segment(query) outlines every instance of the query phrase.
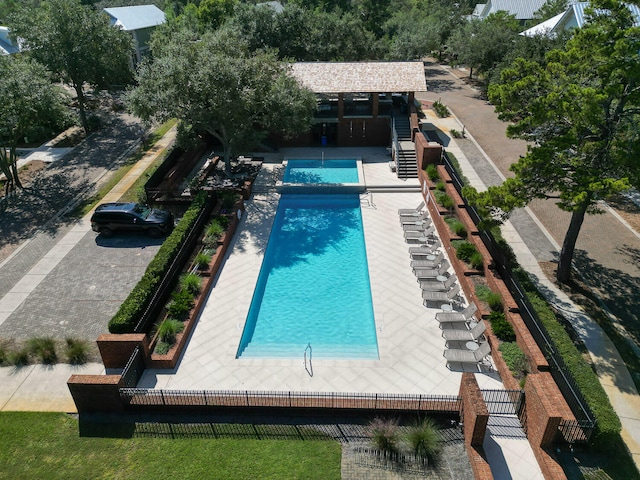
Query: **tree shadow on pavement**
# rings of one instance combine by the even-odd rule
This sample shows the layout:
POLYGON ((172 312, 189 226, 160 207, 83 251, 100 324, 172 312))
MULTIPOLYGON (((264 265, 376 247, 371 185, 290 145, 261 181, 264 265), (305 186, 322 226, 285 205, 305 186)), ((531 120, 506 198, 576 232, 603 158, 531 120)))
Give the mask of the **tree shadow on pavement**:
POLYGON ((65 218, 62 209, 78 196, 86 192, 98 182, 104 173, 119 166, 126 154, 139 140, 138 122, 127 114, 110 117, 109 123, 99 131, 91 135, 71 152, 42 171, 27 188, 18 191, 5 201, 0 211, 0 249, 6 252, 21 243, 32 237, 38 229, 44 228, 47 233, 54 235, 63 227, 78 220, 74 218, 65 218), (58 221, 48 222, 60 213, 58 221))

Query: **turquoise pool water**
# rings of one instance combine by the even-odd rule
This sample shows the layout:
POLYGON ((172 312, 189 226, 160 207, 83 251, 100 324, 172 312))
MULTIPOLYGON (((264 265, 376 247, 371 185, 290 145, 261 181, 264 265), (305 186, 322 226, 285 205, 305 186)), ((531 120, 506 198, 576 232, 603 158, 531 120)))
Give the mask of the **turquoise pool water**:
POLYGON ((324 184, 358 183, 359 179, 358 175, 357 162, 355 159, 308 160, 295 159, 288 160, 283 179, 284 183, 324 184))
POLYGON ((358 195, 303 195, 295 194, 281 197, 241 340, 236 357, 302 357, 305 347, 311 343, 313 357, 344 358, 378 358, 378 351, 359 197, 358 195))

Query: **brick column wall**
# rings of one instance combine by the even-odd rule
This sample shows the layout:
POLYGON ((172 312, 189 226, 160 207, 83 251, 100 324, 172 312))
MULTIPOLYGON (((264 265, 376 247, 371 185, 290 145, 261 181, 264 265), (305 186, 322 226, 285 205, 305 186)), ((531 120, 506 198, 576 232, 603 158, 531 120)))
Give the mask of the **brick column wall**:
POLYGON ((546 479, 566 480, 566 475, 561 467, 549 452, 553 443, 558 438, 558 426, 563 418, 574 418, 563 397, 552 378, 550 373, 546 372, 528 375, 525 387, 525 396, 527 419, 527 436, 537 460, 546 479))
POLYGON ((149 345, 149 341, 145 334, 102 334, 98 337, 97 342, 104 366, 108 369, 123 369, 131 356, 136 346, 142 345, 146 359, 150 358, 149 345))
POLYGON ((463 423, 464 436, 466 449, 468 453, 471 465, 476 479, 483 480, 490 480, 494 478, 484 452, 483 445, 487 425, 489 417, 489 413, 476 380, 475 375, 466 371, 462 376, 459 394, 461 398, 461 416, 463 423))
POLYGON ((119 393, 121 375, 72 375, 67 382, 68 387, 76 406, 78 413, 111 412, 123 412, 123 405, 119 393))

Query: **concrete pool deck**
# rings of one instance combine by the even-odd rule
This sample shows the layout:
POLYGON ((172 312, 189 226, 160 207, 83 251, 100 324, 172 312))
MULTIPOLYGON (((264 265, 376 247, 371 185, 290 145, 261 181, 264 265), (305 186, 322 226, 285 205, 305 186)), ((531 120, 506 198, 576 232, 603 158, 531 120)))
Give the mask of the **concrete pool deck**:
MULTIPOLYGON (((439 395, 458 395, 462 373, 448 369, 443 354, 445 343, 435 316, 439 309, 423 307, 420 288, 410 267, 408 250, 398 218, 397 209, 414 207, 421 202, 418 180, 399 180, 388 168, 389 157, 385 149, 331 149, 325 158, 346 158, 350 155, 363 158, 365 182, 373 191, 361 197, 362 213, 380 359, 376 360, 336 359, 312 359, 313 376, 305 369, 303 348, 298 358, 235 358, 279 199, 274 182, 280 177, 282 167, 277 157, 267 158, 257 182, 254 196, 246 204, 246 212, 183 357, 174 371, 146 370, 138 386, 145 388, 180 390, 234 390, 346 392, 439 395)), ((496 371, 477 374, 478 383, 482 389, 499 389, 503 387, 496 371)), ((286 149, 280 155, 291 157, 310 153, 309 149, 286 149)))

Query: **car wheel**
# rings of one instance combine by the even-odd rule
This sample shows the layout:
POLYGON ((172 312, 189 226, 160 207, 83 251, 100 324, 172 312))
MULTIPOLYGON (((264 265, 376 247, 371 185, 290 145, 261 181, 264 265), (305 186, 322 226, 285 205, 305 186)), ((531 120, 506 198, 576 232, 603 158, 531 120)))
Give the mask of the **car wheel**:
POLYGON ((149 235, 154 238, 158 238, 162 236, 162 231, 158 228, 150 228, 148 231, 149 235))
POLYGON ((99 233, 103 236, 107 238, 113 236, 113 230, 107 227, 103 227, 99 229, 99 233))

